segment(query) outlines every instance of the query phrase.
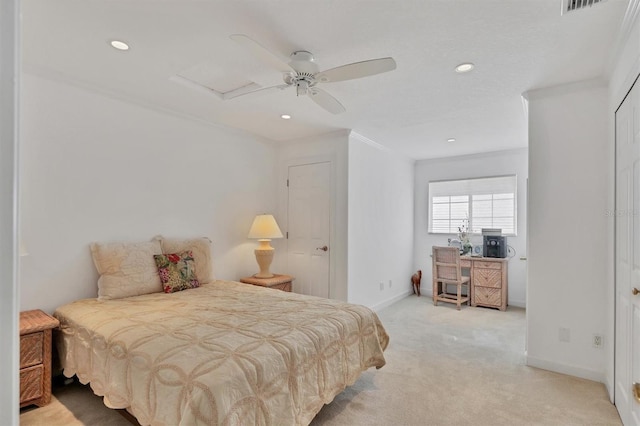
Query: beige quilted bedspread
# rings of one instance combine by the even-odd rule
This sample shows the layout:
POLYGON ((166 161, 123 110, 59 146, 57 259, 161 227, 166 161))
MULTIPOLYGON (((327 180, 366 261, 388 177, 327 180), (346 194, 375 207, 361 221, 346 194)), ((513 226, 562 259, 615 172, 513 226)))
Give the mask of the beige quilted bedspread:
POLYGON ((347 386, 353 384, 365 369, 385 365, 383 353, 389 339, 376 314, 366 307, 333 300, 311 297, 227 281, 216 281, 198 288, 170 294, 157 293, 104 301, 93 299, 80 300, 61 307, 53 314, 60 320, 62 333, 58 333, 57 342, 64 373, 68 378, 76 374, 83 383, 89 382, 94 392, 111 408, 126 408, 144 425, 273 425, 308 424, 319 410, 347 386))

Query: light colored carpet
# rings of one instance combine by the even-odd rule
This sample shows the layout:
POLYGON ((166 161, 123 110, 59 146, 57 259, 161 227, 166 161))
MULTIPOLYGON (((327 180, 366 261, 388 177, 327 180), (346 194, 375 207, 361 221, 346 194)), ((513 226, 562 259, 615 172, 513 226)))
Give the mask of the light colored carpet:
MULTIPOLYGON (((483 308, 464 307, 458 312, 453 305, 444 304, 434 307, 428 297, 410 296, 381 311, 379 315, 391 338, 389 347, 384 354, 388 364, 381 369, 366 371, 355 384, 340 394, 316 416, 311 425, 591 425, 622 425, 615 408, 609 401, 603 384, 524 366, 525 314, 524 309, 510 308, 505 312, 483 308)), ((23 411, 20 417, 21 425, 131 425, 120 414, 105 407, 100 398, 93 395, 88 387, 75 384, 54 390, 54 397, 48 406, 23 411)))

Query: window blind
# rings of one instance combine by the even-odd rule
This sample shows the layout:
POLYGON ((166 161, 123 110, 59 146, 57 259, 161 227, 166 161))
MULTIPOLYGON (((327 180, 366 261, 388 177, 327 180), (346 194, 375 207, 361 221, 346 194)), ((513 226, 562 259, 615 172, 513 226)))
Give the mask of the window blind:
POLYGON ((517 179, 516 175, 494 177, 430 182, 428 186, 429 196, 429 233, 458 233, 458 229, 467 220, 472 233, 480 233, 482 228, 501 228, 503 234, 515 235, 517 227, 516 214, 516 199, 517 179))

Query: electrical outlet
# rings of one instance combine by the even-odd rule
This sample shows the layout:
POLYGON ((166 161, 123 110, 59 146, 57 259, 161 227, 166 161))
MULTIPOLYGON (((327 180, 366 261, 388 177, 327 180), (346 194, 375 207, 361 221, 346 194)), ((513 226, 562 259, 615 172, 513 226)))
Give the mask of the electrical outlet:
POLYGON ((566 342, 566 343, 570 342, 570 329, 562 327, 560 327, 559 330, 559 341, 562 342, 566 342))
POLYGON ((389 288, 391 288, 393 284, 392 280, 389 280, 389 288))
POLYGON ((380 291, 383 291, 384 289, 384 283, 382 282, 379 283, 380 289, 380 291))
POLYGON ((603 336, 598 334, 594 334, 593 337, 593 347, 598 348, 602 348, 603 346, 603 336))

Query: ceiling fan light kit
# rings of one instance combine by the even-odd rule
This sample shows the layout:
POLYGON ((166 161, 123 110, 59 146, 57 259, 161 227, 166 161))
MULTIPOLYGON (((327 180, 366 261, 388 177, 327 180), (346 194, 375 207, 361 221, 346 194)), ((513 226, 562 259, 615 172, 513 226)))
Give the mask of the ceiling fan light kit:
POLYGON ((282 90, 288 87, 296 86, 296 96, 308 96, 318 105, 332 114, 340 114, 346 110, 340 102, 327 92, 317 87, 318 83, 326 83, 342 81, 365 77, 394 70, 396 66, 394 59, 390 57, 368 60, 344 65, 320 72, 312 53, 303 50, 293 52, 290 56, 288 63, 253 39, 243 34, 233 34, 230 38, 243 46, 258 59, 275 70, 283 73, 284 85, 280 85, 262 88, 237 95, 237 97, 257 92, 278 89, 282 90))

